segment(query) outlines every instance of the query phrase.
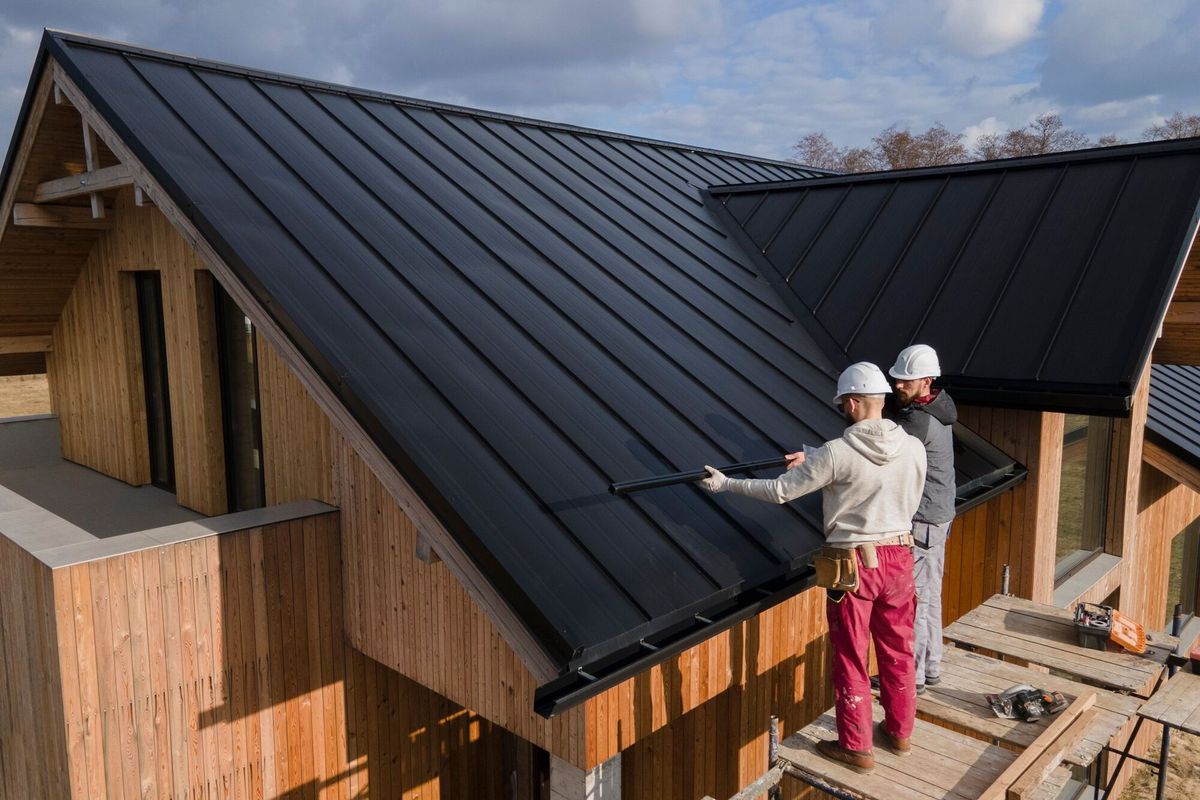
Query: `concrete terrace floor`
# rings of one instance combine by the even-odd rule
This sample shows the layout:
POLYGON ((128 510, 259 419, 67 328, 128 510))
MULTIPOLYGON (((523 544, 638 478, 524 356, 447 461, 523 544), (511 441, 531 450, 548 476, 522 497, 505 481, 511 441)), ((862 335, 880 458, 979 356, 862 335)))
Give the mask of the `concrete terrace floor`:
POLYGON ((184 522, 203 519, 202 515, 177 505, 174 494, 149 486, 135 487, 61 458, 58 419, 50 416, 0 418, 0 486, 63 519, 97 539, 184 522))

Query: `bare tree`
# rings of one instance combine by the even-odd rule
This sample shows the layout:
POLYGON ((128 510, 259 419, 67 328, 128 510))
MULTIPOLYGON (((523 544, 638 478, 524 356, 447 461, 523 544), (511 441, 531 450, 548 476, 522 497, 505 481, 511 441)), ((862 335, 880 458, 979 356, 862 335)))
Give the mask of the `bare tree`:
POLYGON ((793 145, 796 160, 805 165, 820 169, 839 172, 850 171, 846 169, 848 150, 844 148, 840 149, 836 147, 823 132, 813 132, 805 135, 793 145))
POLYGON ((982 136, 977 140, 974 150, 975 157, 981 160, 1000 158, 1026 156, 1079 149, 1090 146, 1092 142, 1086 135, 1065 126, 1060 115, 1046 112, 1024 127, 1010 129, 1002 134, 990 134, 982 136))
POLYGON ((1099 137, 1096 142, 1097 146, 1104 147, 1108 147, 1125 144, 1128 142, 1115 134, 1108 134, 1099 137))
POLYGON ((897 125, 891 126, 873 138, 870 147, 837 148, 824 133, 810 133, 801 138, 793 147, 796 160, 813 167, 847 173, 889 169, 914 168, 966 161, 968 153, 962 143, 963 135, 951 132, 939 123, 921 133, 914 134, 910 129, 899 129, 897 125))
POLYGON ((1154 125, 1146 129, 1142 134, 1149 140, 1165 140, 1200 136, 1200 115, 1186 115, 1178 111, 1167 117, 1161 125, 1154 125))
POLYGON ((904 169, 958 163, 966 160, 968 153, 962 142, 963 134, 951 132, 940 123, 936 123, 923 133, 914 134, 907 128, 901 130, 894 124, 872 139, 878 161, 887 169, 904 169))

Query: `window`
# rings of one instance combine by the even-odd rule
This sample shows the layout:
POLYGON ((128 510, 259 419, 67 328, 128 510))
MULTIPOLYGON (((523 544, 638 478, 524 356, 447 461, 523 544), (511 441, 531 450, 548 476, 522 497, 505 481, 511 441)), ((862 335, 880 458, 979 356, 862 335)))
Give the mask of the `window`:
POLYGON ((175 476, 172 431, 163 312, 163 301, 160 275, 157 271, 133 272, 136 291, 141 349, 151 484, 170 492, 175 492, 175 476))
POLYGON ((214 281, 213 285, 216 314, 217 340, 222 401, 228 506, 230 512, 262 507, 265 501, 256 346, 256 333, 253 325, 228 294, 214 281))
POLYGON ((1105 531, 1108 473, 1112 423, 1110 418, 1080 415, 1066 415, 1063 446, 1056 553, 1056 581, 1063 581, 1103 548, 1105 531))
POLYGON ((1200 519, 1197 519, 1182 530, 1172 541, 1170 567, 1169 572, 1164 627, 1168 632, 1171 628, 1175 604, 1181 604, 1184 615, 1197 613, 1197 597, 1200 592, 1200 519))

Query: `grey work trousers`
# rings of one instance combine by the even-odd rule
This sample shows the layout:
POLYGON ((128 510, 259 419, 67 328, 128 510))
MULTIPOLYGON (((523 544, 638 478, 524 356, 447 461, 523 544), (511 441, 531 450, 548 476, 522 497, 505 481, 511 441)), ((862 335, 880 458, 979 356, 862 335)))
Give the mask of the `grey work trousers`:
POLYGON ((942 590, 945 549, 950 530, 951 522, 936 524, 914 521, 912 529, 914 540, 914 582, 917 599, 914 630, 915 681, 918 686, 924 685, 927 677, 939 677, 943 650, 942 619, 942 590))

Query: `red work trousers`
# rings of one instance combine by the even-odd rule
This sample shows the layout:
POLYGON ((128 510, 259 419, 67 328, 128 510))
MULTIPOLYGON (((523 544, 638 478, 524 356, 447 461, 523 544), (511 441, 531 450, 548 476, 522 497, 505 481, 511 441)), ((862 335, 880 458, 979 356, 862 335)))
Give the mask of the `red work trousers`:
POLYGON ((885 712, 885 727, 895 737, 910 738, 914 726, 916 703, 914 668, 914 634, 915 598, 913 578, 913 557, 910 547, 892 545, 877 548, 879 566, 874 569, 865 569, 859 556, 860 582, 857 592, 844 594, 840 602, 827 599, 827 615, 832 651, 832 677, 836 699, 836 718, 840 744, 848 750, 871 751, 873 742, 871 696, 868 672, 868 636, 874 638, 880 677, 880 700, 885 712))

